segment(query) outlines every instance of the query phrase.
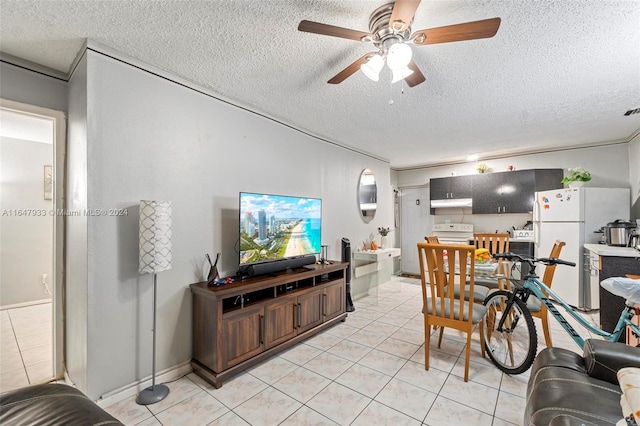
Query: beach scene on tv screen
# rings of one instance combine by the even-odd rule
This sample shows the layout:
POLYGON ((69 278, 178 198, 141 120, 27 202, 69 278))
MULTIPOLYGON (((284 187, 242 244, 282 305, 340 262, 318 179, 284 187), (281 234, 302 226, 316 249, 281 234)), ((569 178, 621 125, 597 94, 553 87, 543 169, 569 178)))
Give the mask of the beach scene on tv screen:
POLYGON ((260 194, 240 193, 240 264, 244 264, 310 254, 320 253, 321 248, 321 200, 317 199, 260 194))

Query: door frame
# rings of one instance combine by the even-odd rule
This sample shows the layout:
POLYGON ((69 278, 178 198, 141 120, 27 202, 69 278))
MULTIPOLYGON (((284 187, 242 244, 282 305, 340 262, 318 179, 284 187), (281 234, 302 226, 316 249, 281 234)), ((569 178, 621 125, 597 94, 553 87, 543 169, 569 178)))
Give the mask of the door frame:
POLYGON ((54 254, 53 263, 53 286, 54 290, 52 295, 53 333, 52 347, 53 353, 53 375, 56 380, 64 377, 64 300, 65 275, 64 271, 65 249, 65 214, 58 213, 66 208, 65 195, 66 169, 65 165, 66 153, 66 117, 64 112, 0 98, 0 108, 18 113, 47 118, 53 120, 53 157, 54 161, 53 174, 54 186, 53 207, 55 220, 53 230, 53 250, 54 254))

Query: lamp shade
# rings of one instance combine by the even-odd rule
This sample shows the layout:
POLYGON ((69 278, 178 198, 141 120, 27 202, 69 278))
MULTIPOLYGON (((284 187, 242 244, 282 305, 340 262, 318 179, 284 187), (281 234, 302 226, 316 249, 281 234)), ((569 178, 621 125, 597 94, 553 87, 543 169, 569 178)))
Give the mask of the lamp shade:
POLYGON ((172 204, 168 201, 154 201, 140 200, 139 228, 139 273, 155 273, 171 269, 172 253, 171 236, 172 238, 172 204))
POLYGON ((396 43, 391 46, 388 50, 387 57, 387 63, 388 67, 392 70, 401 69, 407 66, 410 62, 412 58, 412 50, 410 46, 404 43, 396 43))
POLYGON ((361 65, 361 71, 369 78, 374 81, 379 81, 379 74, 382 69, 384 65, 384 59, 378 54, 374 54, 376 55, 371 56, 369 60, 365 63, 361 65))
POLYGON ((411 75, 414 71, 407 67, 403 67, 405 68, 392 70, 392 83, 395 83, 402 80, 411 75))

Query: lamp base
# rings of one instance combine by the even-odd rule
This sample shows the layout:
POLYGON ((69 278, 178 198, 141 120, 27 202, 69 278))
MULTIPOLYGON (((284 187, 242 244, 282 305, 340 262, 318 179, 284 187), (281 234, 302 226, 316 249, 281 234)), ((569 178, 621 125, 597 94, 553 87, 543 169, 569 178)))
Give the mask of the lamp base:
POLYGON ((167 397, 170 391, 166 385, 156 385, 147 388, 140 392, 136 399, 136 403, 140 405, 148 405, 156 403, 161 401, 167 397))

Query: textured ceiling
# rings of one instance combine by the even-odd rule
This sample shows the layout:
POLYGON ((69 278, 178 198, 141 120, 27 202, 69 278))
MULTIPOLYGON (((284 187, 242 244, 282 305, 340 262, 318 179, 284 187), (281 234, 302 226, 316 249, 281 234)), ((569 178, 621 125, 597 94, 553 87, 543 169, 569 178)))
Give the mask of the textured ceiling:
POLYGON ((497 17, 503 20, 495 38, 424 46, 413 46, 414 58, 427 80, 414 88, 390 85, 386 67, 379 82, 372 82, 359 71, 340 85, 330 85, 325 82, 363 54, 375 50, 369 44, 296 31, 299 21, 306 19, 367 32, 369 14, 386 1, 344 0, 216 0, 206 1, 88 0, 0 0, 0 52, 67 73, 87 38, 185 78, 232 101, 314 135, 389 160, 392 167, 403 168, 463 160, 469 154, 478 153, 483 157, 630 140, 640 129, 640 114, 623 117, 625 111, 640 107, 640 2, 636 0, 491 0, 422 0, 415 17, 413 30, 497 17))

